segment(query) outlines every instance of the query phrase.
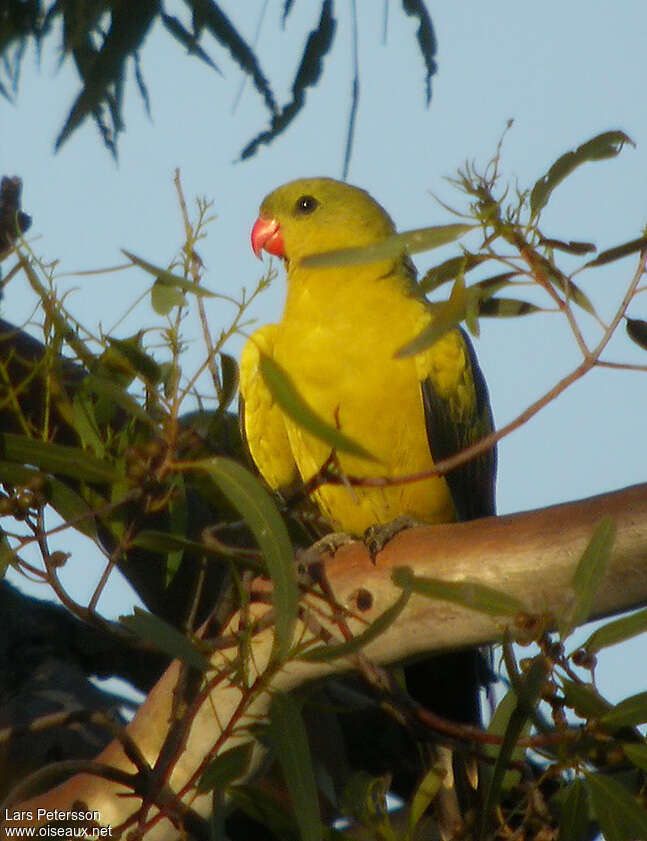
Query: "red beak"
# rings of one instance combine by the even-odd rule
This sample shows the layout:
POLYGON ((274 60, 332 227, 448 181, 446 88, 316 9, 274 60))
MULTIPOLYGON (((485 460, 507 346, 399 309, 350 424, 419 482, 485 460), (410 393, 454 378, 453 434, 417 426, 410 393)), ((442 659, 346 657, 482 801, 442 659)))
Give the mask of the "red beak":
POLYGON ((260 259, 262 250, 282 258, 285 256, 284 245, 279 223, 276 219, 260 216, 256 221, 252 229, 251 236, 251 244, 255 255, 260 259))

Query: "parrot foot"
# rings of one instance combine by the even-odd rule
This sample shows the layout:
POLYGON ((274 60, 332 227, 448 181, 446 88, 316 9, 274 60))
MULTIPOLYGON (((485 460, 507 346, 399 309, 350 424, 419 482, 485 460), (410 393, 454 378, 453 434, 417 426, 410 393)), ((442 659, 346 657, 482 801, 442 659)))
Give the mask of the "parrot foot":
POLYGON ((392 539, 403 530, 422 525, 421 522, 407 515, 400 515, 390 522, 383 524, 378 524, 368 527, 363 535, 363 541, 368 551, 373 562, 375 562, 377 556, 392 539))
POLYGON ((315 572, 321 565, 322 558, 326 555, 334 556, 341 547, 354 541, 354 537, 342 532, 332 532, 319 539, 308 548, 297 550, 296 557, 298 580, 303 584, 307 582, 314 583, 318 580, 318 576, 315 572))

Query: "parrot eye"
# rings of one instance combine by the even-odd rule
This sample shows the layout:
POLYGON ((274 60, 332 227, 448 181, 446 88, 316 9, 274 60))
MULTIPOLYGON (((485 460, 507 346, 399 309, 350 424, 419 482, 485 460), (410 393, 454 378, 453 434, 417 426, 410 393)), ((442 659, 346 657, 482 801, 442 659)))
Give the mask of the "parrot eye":
POLYGON ((307 215, 313 212, 317 207, 319 203, 313 196, 308 195, 304 195, 297 200, 295 206, 295 213, 298 215, 307 215))

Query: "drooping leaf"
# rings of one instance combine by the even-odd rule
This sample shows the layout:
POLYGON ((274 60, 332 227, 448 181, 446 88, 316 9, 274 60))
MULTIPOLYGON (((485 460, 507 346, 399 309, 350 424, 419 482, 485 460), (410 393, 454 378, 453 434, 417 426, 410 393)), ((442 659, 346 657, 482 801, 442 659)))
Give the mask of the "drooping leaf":
POLYGON ((437 71, 437 66, 435 60, 437 49, 437 43, 431 19, 426 6, 423 0, 403 0, 403 8, 407 15, 416 17, 420 23, 417 32, 417 39, 422 56, 424 60, 426 71, 426 100, 428 106, 431 100, 431 78, 437 71))
POLYGON ((366 264, 427 251, 455 241, 475 227, 474 225, 462 224, 453 224, 416 229, 392 235, 377 243, 361 247, 344 249, 306 256, 300 261, 305 268, 327 268, 366 264))
POLYGON ((631 340, 644 350, 647 350, 647 321, 636 319, 626 318, 626 331, 631 340))
POLYGON ((473 610, 491 615, 515 615, 519 613, 527 612, 523 604, 513 596, 489 587, 478 582, 459 581, 455 582, 414 575, 409 568, 402 567, 394 571, 393 581, 397 586, 405 588, 414 593, 430 598, 456 603, 473 610))
POLYGON ((213 37, 228 50, 233 59, 252 81, 256 89, 263 98, 266 106, 271 113, 276 113, 278 109, 269 83, 261 69, 255 54, 236 29, 219 6, 211 0, 183 0, 193 12, 193 27, 196 38, 200 36, 202 29, 206 27, 213 37))
POLYGON ((237 362, 231 355, 221 352, 219 355, 220 359, 221 377, 221 391, 219 397, 218 411, 224 412, 228 408, 235 396, 238 388, 239 376, 239 370, 237 362))
POLYGON ((161 19, 164 26, 178 42, 184 46, 189 54, 194 55, 210 67, 220 75, 222 75, 221 71, 205 51, 199 44, 196 34, 187 30, 176 16, 170 15, 162 11, 161 14, 161 19))
POLYGON ((595 654, 605 648, 617 644, 647 631, 647 608, 609 622, 594 632, 582 646, 591 654, 595 654))
POLYGON ((537 216, 546 205, 554 189, 578 167, 585 162, 600 160, 614 157, 619 154, 625 143, 635 144, 624 132, 615 130, 603 133, 586 142, 573 151, 569 151, 557 159, 546 174, 536 182, 531 192, 530 201, 531 213, 533 217, 537 216))
POLYGON ((573 579, 572 584, 575 595, 575 601, 568 615, 561 624, 560 630, 562 637, 568 636, 573 629, 581 625, 590 617, 596 595, 604 577, 608 561, 610 557, 616 530, 614 522, 609 517, 604 517, 598 523, 592 536, 578 563, 573 579))
POLYGON ((287 415, 299 424, 305 430, 336 450, 374 461, 376 460, 362 445, 345 435, 314 412, 298 392, 288 374, 271 358, 265 354, 261 354, 259 367, 264 380, 274 399, 287 415))
POLYGON ((323 838, 323 831, 316 784, 307 736, 299 708, 291 695, 275 692, 272 698, 268 731, 268 738, 281 768, 284 780, 288 789, 301 835, 302 841, 318 841, 323 838))
POLYGON ((193 642, 174 627, 158 617, 136 606, 132 615, 120 616, 120 620, 132 633, 151 644, 174 659, 179 659, 188 665, 201 671, 206 671, 209 667, 209 661, 196 647, 193 642))
POLYGON ((591 801, 594 812, 606 841, 634 841, 647 838, 647 811, 639 804, 634 796, 616 779, 608 775, 596 773, 585 775, 585 782, 591 801))
POLYGON ((286 129, 301 110, 305 103, 307 89, 317 84, 322 72, 324 58, 332 46, 336 25, 333 13, 333 0, 323 0, 320 19, 317 26, 308 37, 292 87, 292 100, 279 110, 274 110, 269 129, 261 132, 246 145, 239 156, 244 160, 254 155, 261 145, 269 143, 286 129))
POLYGON ((261 550, 273 587, 272 599, 275 611, 275 652, 280 659, 285 656, 292 642, 293 629, 297 614, 299 593, 297 585, 293 550, 285 524, 268 492, 251 473, 235 461, 222 457, 216 457, 211 459, 193 462, 192 469, 203 471, 213 479, 222 492, 247 522, 261 550))

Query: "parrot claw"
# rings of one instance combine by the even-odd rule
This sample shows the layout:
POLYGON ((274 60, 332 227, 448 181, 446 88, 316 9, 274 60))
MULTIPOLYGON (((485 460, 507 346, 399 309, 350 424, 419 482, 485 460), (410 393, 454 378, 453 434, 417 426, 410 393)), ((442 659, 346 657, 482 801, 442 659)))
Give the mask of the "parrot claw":
POLYGON ((402 515, 389 522, 384 524, 376 524, 366 529, 363 536, 363 541, 370 555, 372 561, 375 563, 377 556, 392 539, 403 530, 417 526, 424 525, 421 522, 407 515, 402 515))
POLYGON ((297 573, 300 583, 315 583, 319 577, 317 570, 321 565, 321 561, 325 555, 334 556, 341 547, 355 541, 353 537, 343 532, 332 532, 319 539, 307 549, 296 550, 297 573))

